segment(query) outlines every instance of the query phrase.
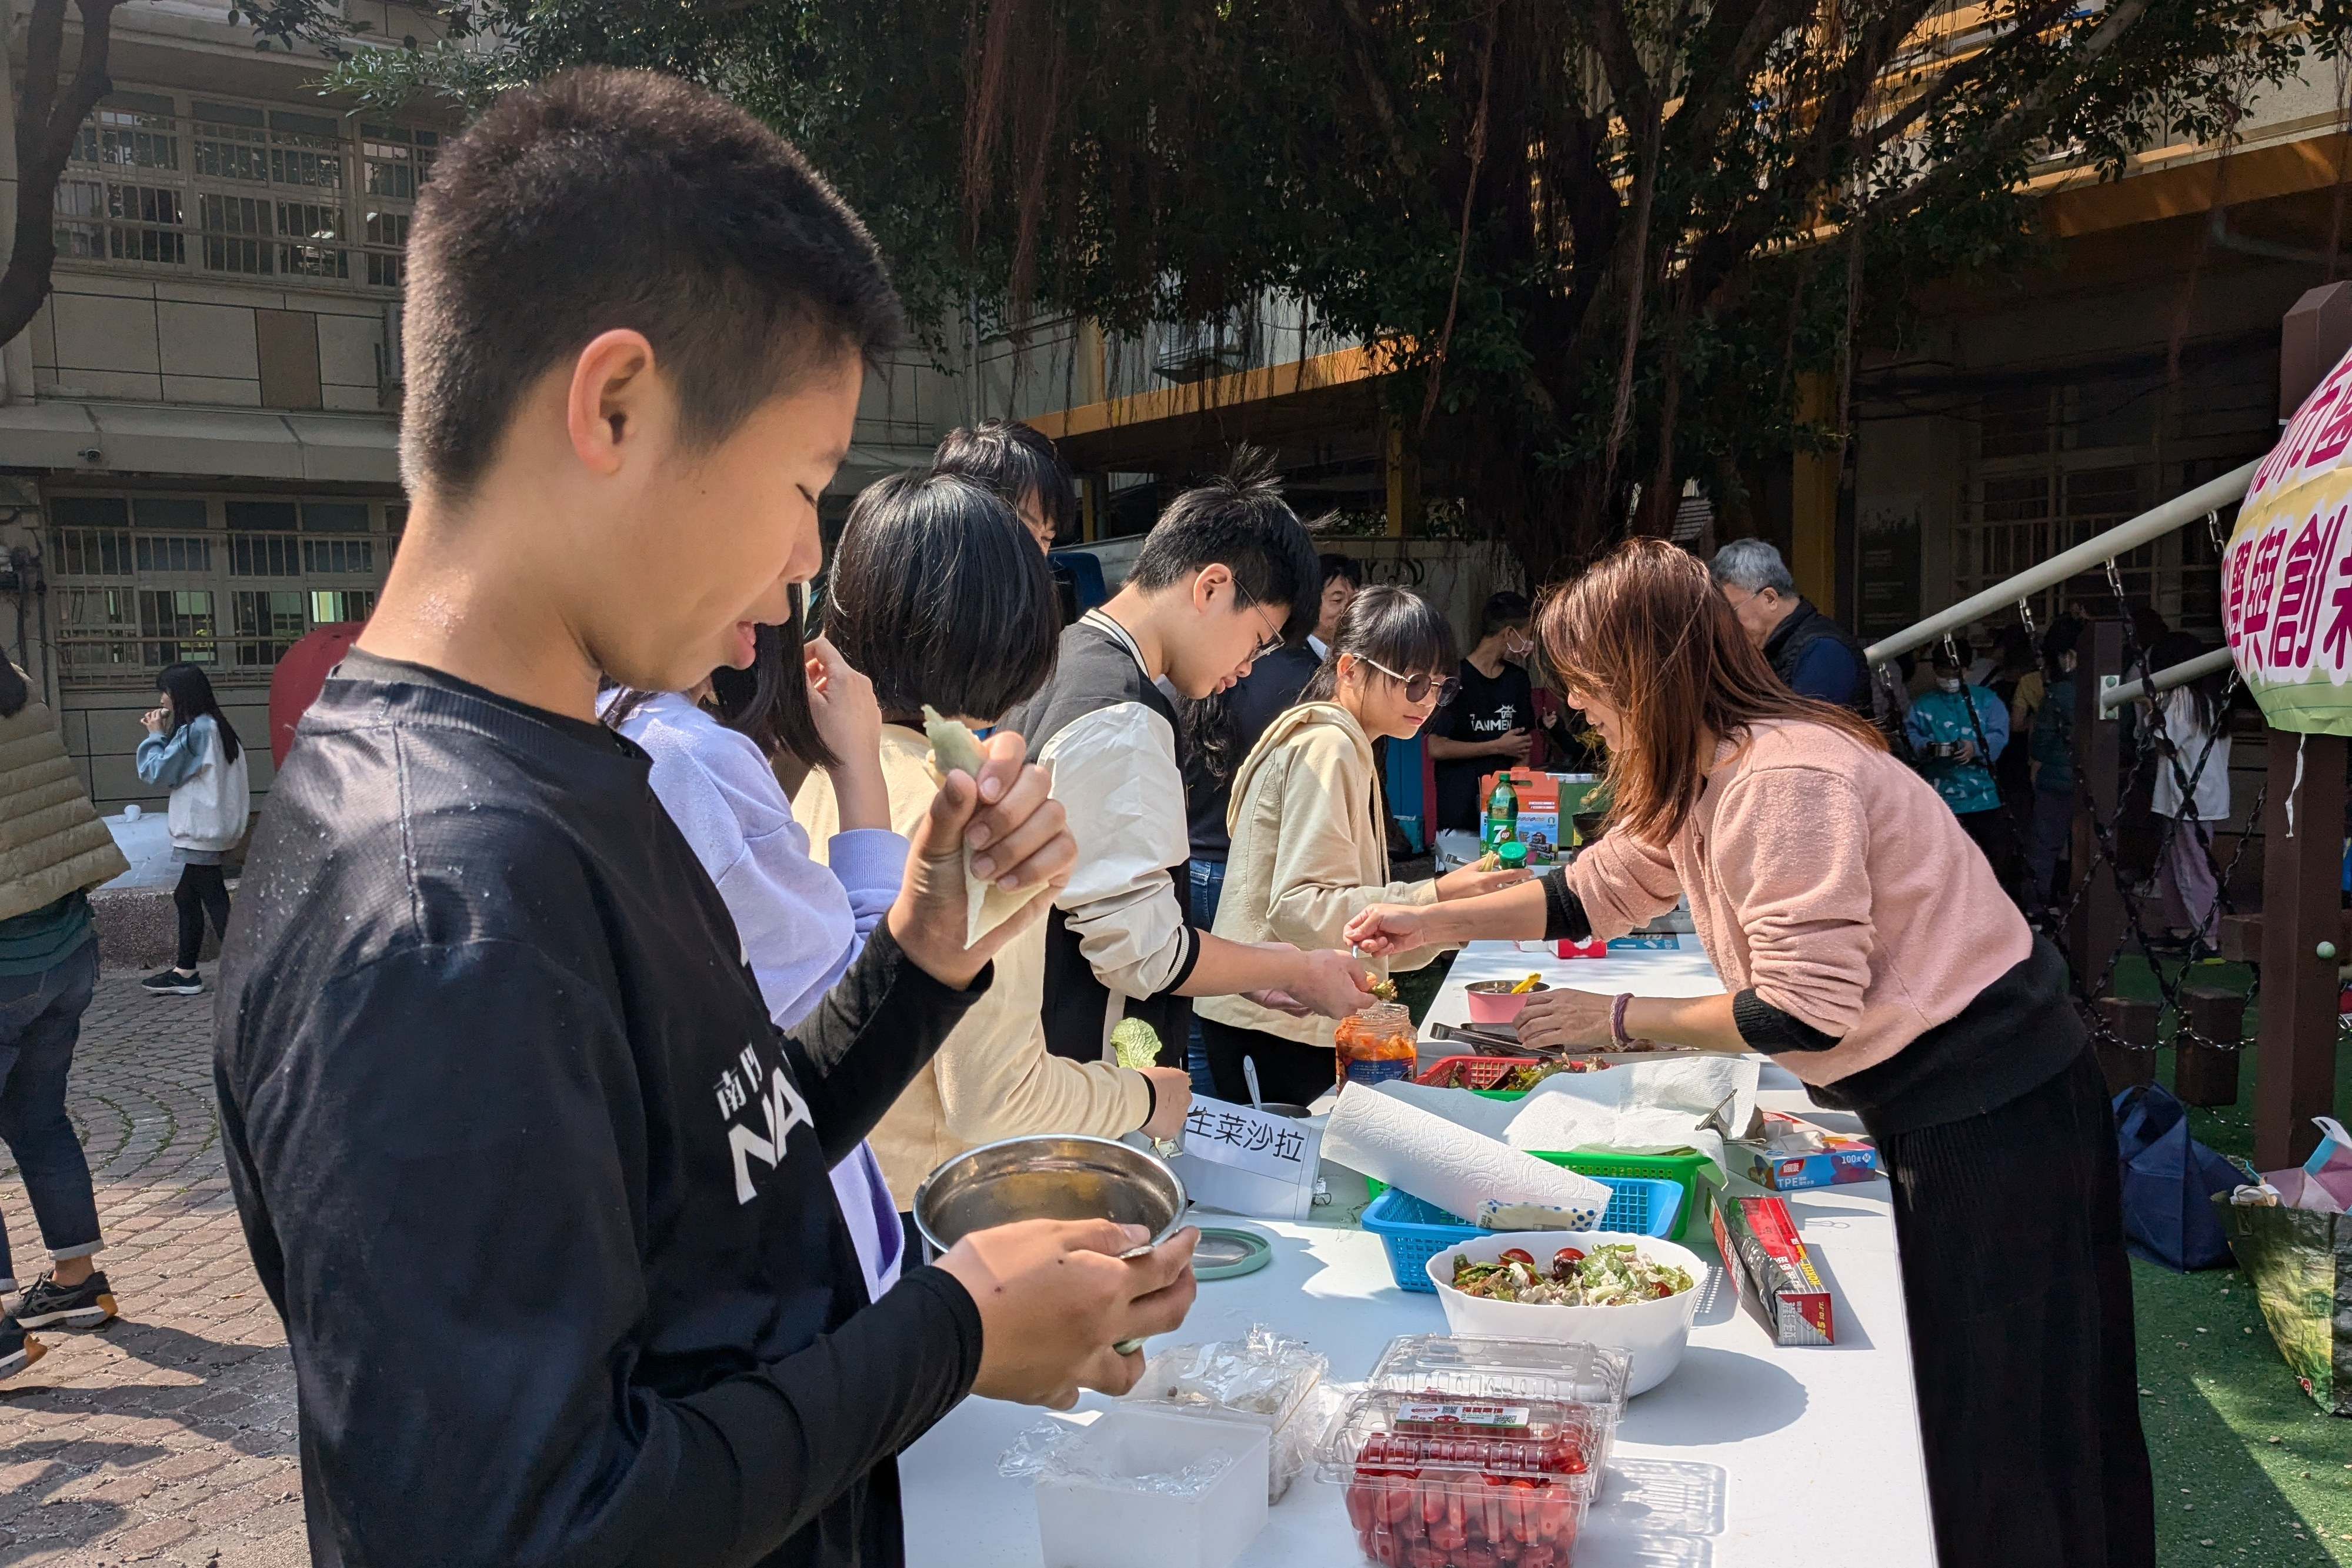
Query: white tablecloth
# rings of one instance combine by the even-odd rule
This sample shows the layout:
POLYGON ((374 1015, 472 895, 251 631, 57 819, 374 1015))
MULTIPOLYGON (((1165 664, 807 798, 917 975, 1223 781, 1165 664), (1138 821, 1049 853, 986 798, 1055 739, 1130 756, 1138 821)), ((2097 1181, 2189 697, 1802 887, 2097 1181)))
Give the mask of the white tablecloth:
MULTIPOLYGON (((1631 1403, 1606 1479, 1574 1557, 1578 1568, 1736 1568, 1803 1562, 1810 1568, 1911 1568, 1934 1563, 1898 1266, 1886 1185, 1879 1182, 1786 1195, 1833 1296, 1838 1343, 1824 1347, 1778 1347, 1720 1277, 1702 1303, 1685 1361, 1664 1384, 1631 1403)), ((1358 1230, 1203 1216, 1205 1222, 1256 1230, 1274 1240, 1275 1261, 1254 1276, 1204 1283, 1187 1325, 1166 1343, 1235 1337, 1256 1321, 1306 1340, 1329 1357, 1335 1378, 1361 1379, 1392 1336, 1445 1331, 1437 1299, 1396 1288, 1378 1238, 1358 1230)), ((909 1563, 923 1565, 1036 1564, 1040 1552, 1031 1484, 997 1476, 996 1457, 1040 1412, 977 1398, 968 1401, 901 1458, 909 1563)), ((1467 982, 1542 972, 1550 983, 1659 994, 1704 994, 1722 989, 1692 937, 1686 949, 1560 963, 1539 944, 1476 943, 1462 954, 1430 1017, 1462 1024, 1467 982)), ((1338 1489, 1305 1478, 1292 1489, 1240 1562, 1254 1568, 1339 1568, 1362 1562, 1338 1489)), ((1768 1065, 1761 1103, 1849 1130, 1850 1120, 1814 1110, 1792 1078, 1768 1065)), ((1712 1243, 1694 1228, 1686 1244, 1712 1258, 1712 1243)), ((1424 1057, 1454 1053, 1424 1042, 1424 1057)), ((1108 1403, 1089 1394, 1082 1410, 1108 1403)))

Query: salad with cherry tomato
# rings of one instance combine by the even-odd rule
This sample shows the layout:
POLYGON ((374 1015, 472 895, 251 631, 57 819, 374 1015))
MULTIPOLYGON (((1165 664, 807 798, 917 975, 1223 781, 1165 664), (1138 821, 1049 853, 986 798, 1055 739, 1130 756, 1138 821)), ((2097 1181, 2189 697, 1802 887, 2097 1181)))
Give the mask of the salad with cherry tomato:
POLYGON ((1695 1281, 1686 1269, 1645 1257, 1633 1243, 1603 1243, 1587 1250, 1567 1246, 1558 1250, 1546 1267, 1522 1247, 1504 1249, 1495 1263, 1476 1263, 1463 1256, 1455 1259, 1452 1287, 1468 1296, 1526 1304, 1579 1306, 1615 1306, 1666 1298, 1694 1289, 1695 1281))

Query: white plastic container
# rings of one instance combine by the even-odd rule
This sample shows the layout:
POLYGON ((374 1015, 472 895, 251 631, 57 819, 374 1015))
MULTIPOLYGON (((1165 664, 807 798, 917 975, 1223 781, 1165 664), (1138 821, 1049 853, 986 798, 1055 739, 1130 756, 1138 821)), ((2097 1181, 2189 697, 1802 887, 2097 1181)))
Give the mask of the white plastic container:
POLYGON ((1628 1234, 1549 1231, 1486 1235, 1433 1255, 1426 1265, 1454 1335, 1580 1342, 1625 1352, 1633 1361, 1624 1391, 1628 1397, 1645 1392, 1668 1377, 1681 1360, 1696 1308, 1712 1267, 1689 1249, 1662 1239, 1628 1234), (1543 1305, 1494 1300, 1465 1295, 1451 1287, 1456 1258, 1494 1264, 1504 1250, 1516 1247, 1546 1260, 1563 1246, 1585 1249, 1611 1243, 1632 1243, 1653 1260, 1679 1266, 1692 1275, 1693 1289, 1660 1300, 1608 1307, 1543 1305))
POLYGON ((1263 1528, 1268 1515, 1269 1438, 1265 1427, 1242 1422, 1190 1416, 1140 1406, 1112 1409, 1056 1456, 1055 1466, 1036 1480, 1036 1498, 1044 1568, 1228 1568, 1263 1528), (1195 1467, 1221 1460, 1224 1465, 1211 1479, 1189 1485, 1177 1479, 1195 1467))

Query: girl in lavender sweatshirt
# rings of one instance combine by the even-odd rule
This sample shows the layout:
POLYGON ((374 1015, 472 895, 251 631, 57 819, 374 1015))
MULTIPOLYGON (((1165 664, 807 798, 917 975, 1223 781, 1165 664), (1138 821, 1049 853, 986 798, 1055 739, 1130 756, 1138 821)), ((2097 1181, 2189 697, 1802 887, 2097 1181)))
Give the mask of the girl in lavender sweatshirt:
MULTIPOLYGON (((880 719, 870 683, 820 637, 803 646, 797 627, 760 626, 753 634, 754 660, 749 669, 719 668, 701 687, 687 692, 609 691, 601 704, 605 721, 651 755, 651 787, 722 896, 774 1023, 787 1028, 814 1008, 849 965, 899 891, 908 845, 892 828, 879 754, 880 719), (830 868, 810 858, 808 841, 773 771, 783 756, 825 772, 841 801, 844 830, 833 841, 830 868)), ((858 1252, 871 1298, 878 1299, 900 1273, 904 1235, 872 1148, 863 1142, 832 1172, 836 1196, 858 1252)))

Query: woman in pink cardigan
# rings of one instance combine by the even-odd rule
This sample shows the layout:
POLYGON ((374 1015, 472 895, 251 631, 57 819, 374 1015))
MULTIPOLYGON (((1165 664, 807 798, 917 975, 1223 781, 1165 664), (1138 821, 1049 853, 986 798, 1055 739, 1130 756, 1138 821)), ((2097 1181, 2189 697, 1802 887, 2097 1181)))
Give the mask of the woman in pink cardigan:
POLYGON ((1942 1567, 2136 1568, 2154 1562, 2152 1489, 2137 1408, 2131 1292, 2123 1242, 2112 1113, 2057 951, 2032 934, 1950 812, 1861 719, 1789 692, 1748 643, 1697 559, 1663 541, 1632 540, 1545 605, 1538 633, 1570 697, 1608 742, 1612 803, 1607 836, 1543 880, 1457 903, 1368 910, 1346 933, 1369 953, 1463 940, 1618 936, 1688 898, 1696 928, 1727 991, 1711 997, 1646 997, 1554 990, 1531 1000, 1518 1028, 1528 1044, 1591 1047, 1642 1037, 1727 1052, 1764 1051, 1806 1083, 1817 1104, 1855 1111, 1874 1138, 1893 1190, 1929 1489, 1942 1567))

